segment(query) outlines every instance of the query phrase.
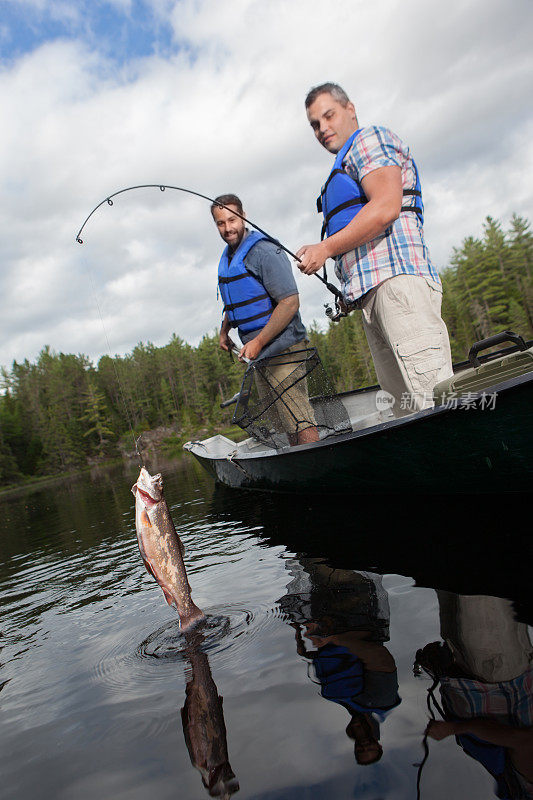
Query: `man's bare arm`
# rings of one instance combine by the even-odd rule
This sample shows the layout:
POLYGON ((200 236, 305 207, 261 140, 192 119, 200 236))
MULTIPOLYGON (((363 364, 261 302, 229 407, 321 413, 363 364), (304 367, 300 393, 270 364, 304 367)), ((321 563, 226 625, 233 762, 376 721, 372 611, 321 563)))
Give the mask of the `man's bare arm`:
POLYGON ((294 294, 280 300, 274 309, 268 323, 259 332, 256 336, 243 346, 239 354, 239 358, 247 358, 251 360, 255 360, 261 351, 273 338, 287 327, 299 308, 299 294, 294 294))
POLYGON ((310 275, 318 271, 328 258, 332 258, 367 243, 383 233, 399 216, 402 204, 402 187, 400 166, 388 166, 376 169, 362 179, 362 186, 368 201, 346 227, 320 243, 301 247, 296 254, 301 261, 297 265, 302 273, 310 275))
POLYGON ((500 723, 495 720, 483 718, 473 718, 468 720, 446 721, 430 721, 426 729, 427 734, 438 741, 450 735, 472 734, 489 743, 513 749, 526 746, 533 751, 533 728, 516 728, 500 723))

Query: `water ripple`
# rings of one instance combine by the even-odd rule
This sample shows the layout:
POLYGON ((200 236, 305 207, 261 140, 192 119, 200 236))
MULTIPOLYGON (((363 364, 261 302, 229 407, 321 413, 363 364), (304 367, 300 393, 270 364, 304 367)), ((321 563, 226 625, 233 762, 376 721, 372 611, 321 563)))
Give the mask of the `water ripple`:
POLYGON ((177 617, 168 620, 140 642, 136 641, 136 633, 132 631, 128 637, 112 644, 110 648, 102 654, 92 668, 94 681, 104 683, 116 693, 138 696, 144 686, 151 691, 159 684, 165 684, 175 672, 176 665, 185 665, 191 652, 199 650, 208 655, 218 670, 226 668, 233 672, 245 668, 249 660, 249 654, 270 628, 279 624, 284 615, 278 608, 247 608, 239 604, 227 604, 222 607, 206 609, 206 619, 189 632, 181 631, 177 617), (165 663, 171 671, 164 668, 165 663))

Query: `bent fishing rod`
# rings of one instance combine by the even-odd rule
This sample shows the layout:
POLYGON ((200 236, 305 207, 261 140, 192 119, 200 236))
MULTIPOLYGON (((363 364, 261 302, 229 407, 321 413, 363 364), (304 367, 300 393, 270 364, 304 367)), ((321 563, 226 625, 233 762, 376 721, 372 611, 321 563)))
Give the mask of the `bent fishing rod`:
MULTIPOLYGON (((81 234, 88 221, 99 208, 106 203, 111 206, 113 205, 113 199, 119 195, 136 189, 155 188, 159 188, 162 193, 167 189, 184 192, 204 199, 217 206, 230 211, 244 221, 263 234, 277 246, 297 261, 302 261, 298 257, 274 237, 273 237, 252 221, 243 215, 236 211, 234 206, 230 207, 219 202, 212 198, 193 190, 176 186, 161 184, 144 184, 125 188, 113 193, 100 202, 89 214, 82 225, 76 236, 76 240, 79 244, 83 244, 81 234)), ((335 297, 337 313, 333 315, 333 311, 326 303, 326 315, 335 322, 342 316, 347 315, 341 309, 338 302, 343 299, 341 291, 327 280, 326 270, 323 266, 323 277, 317 273, 315 275, 335 297)))

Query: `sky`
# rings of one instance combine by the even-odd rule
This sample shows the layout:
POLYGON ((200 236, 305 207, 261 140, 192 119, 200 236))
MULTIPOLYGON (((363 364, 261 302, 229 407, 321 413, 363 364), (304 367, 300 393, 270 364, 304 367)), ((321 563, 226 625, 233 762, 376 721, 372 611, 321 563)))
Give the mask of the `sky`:
MULTIPOLYGON (((173 334, 194 345, 217 329, 222 318, 215 273, 223 245, 213 224, 207 201, 179 192, 154 188, 125 192, 99 208, 86 223, 79 245, 75 236, 94 207, 118 190, 143 184, 181 186, 212 197, 229 191, 240 195, 249 218, 293 250, 318 240, 321 225, 314 203, 333 159, 316 141, 305 116, 304 97, 312 86, 331 80, 343 86, 355 104, 360 123, 390 126, 410 147, 420 170, 424 195, 426 238, 438 269, 444 269, 466 236, 481 236, 487 214, 507 225, 513 213, 533 219, 533 48, 533 3, 529 0, 339 0, 329 3, 305 0, 0 0, 0 193, 0 365, 10 369, 14 359, 35 361, 45 344, 57 352, 86 354, 95 363, 101 355, 127 354, 139 341, 165 345, 173 334)), ((323 306, 331 298, 318 279, 301 275, 294 267, 304 323, 326 325, 323 306)))

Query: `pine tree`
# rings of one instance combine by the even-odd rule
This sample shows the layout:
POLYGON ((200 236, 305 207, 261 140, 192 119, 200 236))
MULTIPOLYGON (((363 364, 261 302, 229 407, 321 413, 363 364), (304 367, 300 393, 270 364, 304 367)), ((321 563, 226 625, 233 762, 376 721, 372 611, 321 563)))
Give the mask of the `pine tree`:
POLYGON ((81 415, 80 420, 87 423, 90 427, 82 433, 84 437, 92 437, 97 440, 96 449, 98 455, 102 456, 106 449, 109 439, 114 438, 114 433, 110 426, 110 421, 108 412, 106 406, 104 393, 97 390, 93 382, 89 381, 85 396, 86 408, 85 413, 81 415))

